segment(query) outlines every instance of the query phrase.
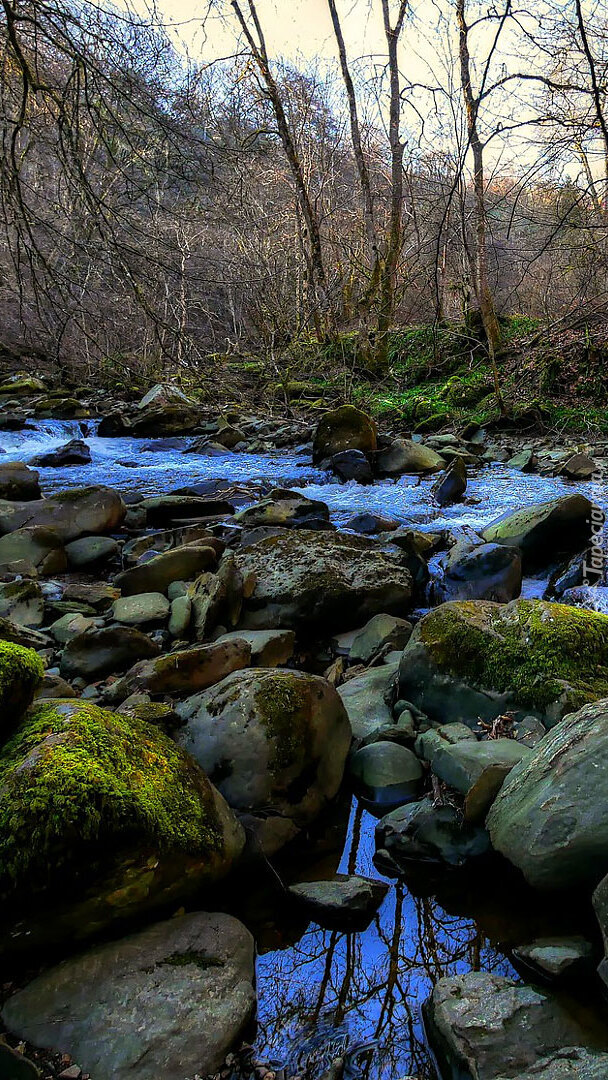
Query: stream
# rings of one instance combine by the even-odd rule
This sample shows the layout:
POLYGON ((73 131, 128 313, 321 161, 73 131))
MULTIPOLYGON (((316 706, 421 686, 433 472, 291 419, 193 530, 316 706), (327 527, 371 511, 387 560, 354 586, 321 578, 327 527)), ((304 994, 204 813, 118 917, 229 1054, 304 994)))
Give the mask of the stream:
MULTIPOLYGON (((516 977, 509 948, 547 933, 581 932, 580 914, 552 903, 549 910, 517 881, 505 880, 503 864, 480 880, 451 878, 447 871, 439 882, 391 880, 391 890, 368 928, 361 932, 330 931, 295 917, 262 893, 236 913, 252 926, 258 942, 256 1056, 274 1069, 318 1080, 337 1056, 345 1059, 345 1077, 375 1080, 431 1080, 436 1074, 425 1041, 420 1009, 437 978, 478 968, 516 977)), ((343 527, 352 515, 364 511, 384 514, 420 529, 478 529, 505 512, 577 490, 608 507, 608 494, 588 485, 513 471, 502 465, 487 466, 470 476, 466 502, 439 510, 429 496, 433 480, 407 477, 363 487, 353 482, 341 483, 312 465, 306 451, 259 456, 231 452, 216 457, 182 453, 189 439, 98 439, 92 422, 44 421, 22 431, 0 433, 1 460, 29 460, 74 438, 85 438, 92 451, 91 465, 41 470, 41 483, 45 494, 69 487, 103 483, 131 496, 146 496, 217 481, 253 486, 251 500, 275 486, 294 488, 309 498, 325 501, 335 524, 343 527)), ((375 818, 354 801, 338 808, 319 845, 307 846, 279 871, 288 880, 306 880, 340 871, 386 878, 373 863, 375 818)), ((525 595, 542 595, 547 575, 525 581, 525 595)))

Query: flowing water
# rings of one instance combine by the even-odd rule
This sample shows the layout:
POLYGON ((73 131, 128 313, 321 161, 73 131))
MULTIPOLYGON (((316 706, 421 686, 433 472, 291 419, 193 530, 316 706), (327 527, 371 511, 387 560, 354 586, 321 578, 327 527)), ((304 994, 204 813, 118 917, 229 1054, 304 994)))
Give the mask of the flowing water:
MULTIPOLYGON (((324 929, 274 905, 252 922, 247 905, 240 913, 256 933, 259 951, 257 974, 259 1000, 256 1051, 259 1058, 290 1074, 319 1078, 334 1058, 344 1057, 346 1078, 376 1080, 429 1079, 436 1075, 425 1044, 420 1009, 439 976, 480 968, 514 976, 508 947, 545 933, 580 929, 576 914, 553 906, 549 913, 538 899, 491 869, 485 879, 461 881, 447 874, 430 889, 417 883, 395 882, 367 931, 347 933, 324 929)), ((27 461, 74 438, 85 437, 92 451, 91 465, 40 470, 45 494, 68 487, 104 483, 129 494, 151 495, 217 480, 252 487, 252 498, 273 486, 291 487, 328 504, 334 523, 342 527, 353 514, 365 511, 386 514, 418 528, 480 528, 504 512, 576 490, 578 486, 561 480, 523 474, 498 465, 481 470, 470 478, 466 502, 441 510, 433 505, 429 492, 432 481, 407 477, 366 486, 339 483, 311 464, 304 453, 196 455, 182 453, 189 440, 98 439, 93 423, 45 421, 26 431, 0 433, 0 447, 7 452, 2 459, 27 461)), ((286 869, 287 879, 324 877, 338 870, 383 877, 373 862, 375 819, 354 801, 334 830, 333 850, 325 850, 321 861, 304 848, 297 869, 286 869)), ((526 595, 542 595, 545 579, 527 580, 526 595)), ((607 492, 593 490, 593 499, 608 506, 607 492)))

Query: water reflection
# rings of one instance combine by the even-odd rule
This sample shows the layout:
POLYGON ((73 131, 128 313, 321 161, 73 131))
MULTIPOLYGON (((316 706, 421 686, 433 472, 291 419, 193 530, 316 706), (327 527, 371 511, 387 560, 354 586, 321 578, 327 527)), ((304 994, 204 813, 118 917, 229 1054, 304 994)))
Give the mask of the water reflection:
MULTIPOLYGON (((419 1009, 440 976, 479 968, 513 976, 512 967, 470 916, 449 913, 433 896, 415 896, 403 882, 396 882, 368 929, 359 933, 329 932, 311 923, 296 943, 285 949, 273 949, 258 957, 258 1056, 291 1073, 320 1077, 336 1056, 345 1056, 345 1076, 389 1080, 411 1075, 426 1080, 435 1076, 423 1033, 419 1009)), ((340 871, 382 876, 373 864, 375 819, 355 804, 352 808, 347 845, 339 865, 340 871)))

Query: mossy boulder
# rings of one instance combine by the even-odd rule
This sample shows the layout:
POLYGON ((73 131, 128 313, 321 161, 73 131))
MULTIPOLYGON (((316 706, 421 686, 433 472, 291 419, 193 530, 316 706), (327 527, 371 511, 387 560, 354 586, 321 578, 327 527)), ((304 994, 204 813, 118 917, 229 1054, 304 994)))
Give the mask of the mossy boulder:
POLYGON ((316 428, 313 443, 313 462, 319 462, 345 450, 359 450, 366 454, 372 454, 377 448, 377 428, 375 422, 363 412, 351 405, 343 405, 324 414, 316 428))
POLYGON ((126 513, 126 508, 120 495, 112 489, 103 485, 72 489, 51 496, 46 499, 28 502, 0 501, 0 536, 28 526, 44 526, 53 529, 63 543, 88 535, 110 533, 120 528, 126 513))
POLYGON ((589 545, 592 535, 593 505, 584 495, 571 494, 505 514, 485 528, 482 534, 485 541, 518 548, 522 554, 524 570, 556 563, 560 557, 583 549, 589 545))
POLYGON ((582 886, 595 886, 608 871, 608 699, 587 705, 560 721, 530 753, 510 773, 490 811, 487 822, 493 846, 519 868, 533 887, 549 889, 573 889, 582 886))
POLYGON ((0 713, 2 717, 2 739, 15 728, 32 700, 44 673, 43 663, 37 653, 32 650, 2 639, 0 643, 0 713))
POLYGON ((505 605, 484 601, 446 603, 433 610, 418 623, 403 653, 399 671, 400 697, 413 702, 432 718, 444 722, 461 720, 473 727, 478 719, 491 720, 510 709, 520 716, 532 713, 551 726, 568 712, 588 702, 608 696, 608 616, 563 605, 534 600, 518 600, 505 605))
POLYGON ((253 589, 244 601, 241 625, 249 629, 265 629, 286 628, 321 631, 327 636, 333 632, 358 627, 375 614, 382 613, 403 616, 409 611, 412 592, 412 579, 400 556, 381 550, 375 541, 364 538, 302 529, 285 532, 256 542, 237 555, 237 563, 244 579, 253 582, 253 589))
POLYGON ((179 744, 197 759, 232 807, 254 816, 266 852, 274 850, 316 817, 325 804, 338 793, 351 740, 351 730, 346 711, 335 689, 324 679, 301 672, 259 668, 254 670, 234 672, 212 689, 189 698, 176 708, 184 726, 175 734, 179 744))
POLYGON ((82 919, 74 919, 70 930, 76 938, 121 916, 179 898, 224 876, 243 847, 243 833, 230 810, 196 763, 156 727, 79 701, 45 701, 32 710, 0 753, 0 901, 9 908, 39 904, 42 894, 78 905, 82 919))
POLYGON ((82 419, 90 417, 90 410, 82 404, 80 400, 74 397, 57 395, 58 396, 48 396, 38 400, 35 405, 35 413, 37 417, 42 418, 71 419, 82 419))

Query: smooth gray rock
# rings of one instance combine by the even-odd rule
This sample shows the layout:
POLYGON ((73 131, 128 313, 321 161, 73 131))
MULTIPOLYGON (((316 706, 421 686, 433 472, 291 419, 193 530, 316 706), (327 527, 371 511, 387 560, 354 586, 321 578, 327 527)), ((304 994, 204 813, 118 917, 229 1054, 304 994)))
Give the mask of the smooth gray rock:
POLYGON ((252 1017, 255 1005, 254 976, 254 944, 250 933, 234 918, 225 914, 194 913, 160 923, 130 937, 97 948, 44 973, 6 1002, 2 1014, 5 1024, 23 1039, 69 1054, 97 1080, 184 1080, 184 1076, 206 1075, 218 1069, 252 1017))
POLYGON ((419 761, 409 749, 393 742, 375 742, 357 750, 350 760, 349 769, 357 795, 375 807, 387 810, 413 800, 419 793, 423 772, 419 761))
POLYGON ((97 565, 117 556, 121 550, 118 542, 110 537, 99 537, 91 536, 79 538, 66 545, 65 551, 70 567, 78 569, 97 565))
POLYGON ((64 544, 86 535, 110 533, 119 528, 125 516, 126 508, 120 495, 112 489, 103 486, 72 489, 52 495, 43 500, 24 502, 0 502, 0 535, 31 526, 42 526, 52 528, 64 544))
POLYGON ((502 738, 483 741, 460 741, 451 745, 444 740, 444 745, 436 749, 431 758, 431 769, 436 776, 465 797, 464 812, 468 821, 479 821, 483 819, 507 777, 515 765, 528 758, 533 751, 513 739, 502 738))
POLYGON ((9 619, 16 624, 29 628, 36 628, 41 626, 44 620, 44 600, 40 586, 36 581, 14 581, 0 584, 0 617, 9 619))
POLYGON ((524 570, 555 562, 558 554, 582 550, 589 542, 592 505, 584 495, 573 494, 559 497, 550 501, 505 514, 485 528, 482 535, 487 542, 503 544, 520 549, 523 559, 524 570))
POLYGON ((429 797, 420 801, 397 808, 382 818, 376 827, 375 839, 377 853, 384 852, 398 869, 403 869, 416 862, 460 868, 472 860, 488 854, 491 849, 488 833, 483 827, 465 822, 458 810, 449 804, 436 806, 429 797))
POLYGON ((399 665, 398 661, 373 668, 361 675, 349 679, 338 688, 338 693, 347 711, 355 743, 359 743, 382 728, 393 724, 393 717, 389 702, 393 692, 393 688, 399 665))
POLYGON ((383 881, 357 875, 336 874, 334 879, 299 883, 288 888, 290 896, 306 909, 321 925, 326 924, 350 925, 351 923, 367 925, 385 898, 389 890, 388 884, 383 881))
POLYGON ((134 627, 114 626, 97 629, 90 628, 70 638, 65 647, 61 657, 60 666, 61 675, 67 679, 79 677, 91 681, 123 670, 140 660, 157 656, 160 652, 159 647, 150 638, 134 627))
POLYGON ((535 888, 562 889, 596 885, 608 871, 608 700, 603 700, 586 706, 563 719, 545 737, 511 772, 495 801, 488 817, 488 826, 494 847, 518 867, 535 888))
POLYGON ((529 944, 517 947, 513 950, 516 958, 545 977, 557 980, 571 973, 573 969, 580 968, 591 960, 593 953, 593 948, 590 942, 581 936, 572 937, 540 938, 529 944))
POLYGON ((122 624, 136 626, 152 622, 159 623, 167 620, 170 610, 170 604, 166 597, 156 591, 118 598, 113 604, 112 615, 115 621, 122 624))
POLYGON ((398 476, 404 474, 426 474, 438 472, 445 466, 445 460, 435 451, 423 444, 404 439, 395 439, 388 449, 377 454, 377 467, 380 474, 388 476, 398 476))
POLYGON ((487 600, 506 603, 520 596, 522 584, 522 562, 520 553, 517 549, 498 544, 482 544, 477 546, 464 542, 455 545, 450 551, 445 562, 443 576, 437 586, 438 595, 442 601, 487 600))
POLYGON ((382 649, 387 648, 391 651, 403 649, 412 633, 412 625, 406 620, 382 613, 372 617, 364 627, 354 636, 350 650, 350 659, 367 664, 382 649))
POLYGON ((199 546, 194 544, 175 548, 159 554, 146 561, 119 573, 114 580, 116 587, 120 588, 124 597, 143 593, 154 592, 166 593, 168 586, 176 580, 191 580, 202 572, 214 568, 218 558, 214 549, 203 543, 199 546))
POLYGON ((219 642, 223 642, 235 640, 243 640, 251 646, 251 661, 253 666, 266 668, 283 666, 293 657, 295 646, 295 633, 291 630, 237 630, 223 635, 215 640, 219 642))

